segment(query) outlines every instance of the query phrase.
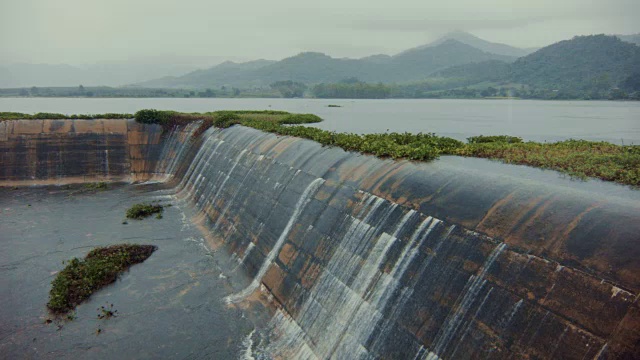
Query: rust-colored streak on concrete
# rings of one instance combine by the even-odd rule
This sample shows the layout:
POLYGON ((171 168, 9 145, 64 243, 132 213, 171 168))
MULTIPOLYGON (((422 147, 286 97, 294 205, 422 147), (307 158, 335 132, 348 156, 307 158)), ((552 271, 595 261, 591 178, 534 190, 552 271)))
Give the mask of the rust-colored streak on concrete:
POLYGON ((371 164, 367 162, 363 162, 355 166, 339 166, 335 168, 335 174, 341 182, 354 182, 358 181, 366 176, 371 170, 371 164))
POLYGON ((558 236, 554 241, 550 249, 547 249, 555 252, 560 251, 562 247, 562 241, 568 238, 572 231, 577 227, 584 217, 586 215, 590 212, 602 205, 598 203, 594 203, 576 216, 575 218, 568 223, 564 229, 561 235, 558 236))
POLYGON ((9 135, 9 122, 4 121, 0 121, 0 142, 4 142, 8 141, 9 135))
MULTIPOLYGON (((102 120, 73 120, 73 124, 74 132, 79 134, 82 133, 91 133, 102 134, 105 132, 104 125, 102 120)), ((123 121, 121 120, 114 120, 117 121, 123 121)))
POLYGON ((117 121, 102 120, 104 129, 104 132, 109 133, 126 134, 128 133, 128 129, 127 120, 115 120, 117 121))
POLYGON ((552 204, 554 199, 547 199, 536 207, 532 215, 525 220, 522 225, 518 226, 513 233, 509 234, 508 239, 509 243, 534 249, 536 254, 540 254, 547 243, 551 225, 543 221, 543 216, 552 204), (525 241, 530 239, 534 241, 525 241))
POLYGON ((281 304, 285 304, 288 299, 284 295, 282 291, 282 284, 285 277, 287 273, 282 269, 275 263, 272 263, 263 277, 262 282, 270 291, 274 296, 281 304))
MULTIPOLYGON (((628 358, 632 358, 633 354, 640 354, 640 308, 640 297, 635 300, 633 305, 629 307, 629 309, 623 320, 618 325, 613 334, 606 340, 613 345, 611 345, 615 353, 620 354, 630 354, 628 358)), ((615 292, 612 296, 616 296, 615 292)))
POLYGON ((298 141, 298 139, 289 137, 284 137, 286 138, 278 138, 279 141, 275 144, 273 145, 269 151, 269 155, 275 157, 276 157, 286 151, 290 145, 291 145, 298 141))
POLYGON ((360 186, 370 192, 382 197, 386 198, 388 194, 380 192, 380 187, 383 182, 398 172, 402 165, 401 163, 392 163, 385 166, 381 166, 376 169, 361 180, 360 186))
POLYGON ((12 135, 16 136, 23 135, 33 135, 43 133, 44 120, 17 120, 12 122, 13 124, 12 135))
POLYGON ((278 256, 279 256, 280 261, 287 266, 291 266, 290 265, 295 259, 297 252, 294 246, 290 243, 285 243, 282 248, 278 256))
POLYGON ((509 244, 516 244, 512 236, 514 229, 522 223, 526 221, 526 217, 537 208, 539 212, 541 205, 546 197, 533 197, 523 196, 516 190, 505 197, 497 201, 487 212, 478 225, 476 229, 490 236, 503 239, 509 244))
POLYGON ((150 161, 160 150, 159 145, 161 141, 159 127, 155 125, 138 124, 131 120, 117 119, 77 120, 46 120, 16 120, 0 122, 0 150, 3 154, 0 158, 0 185, 63 184, 96 180, 103 181, 119 181, 146 180, 154 176, 156 161, 150 161))
POLYGON ((44 125, 43 132, 45 133, 52 134, 56 133, 57 134, 66 134, 72 132, 73 126, 73 122, 65 120, 44 120, 44 125))

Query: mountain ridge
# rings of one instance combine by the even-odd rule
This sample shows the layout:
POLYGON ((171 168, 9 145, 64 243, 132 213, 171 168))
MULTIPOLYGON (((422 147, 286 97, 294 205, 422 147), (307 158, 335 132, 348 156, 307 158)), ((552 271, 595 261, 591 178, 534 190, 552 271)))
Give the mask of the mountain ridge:
POLYGON ((415 81, 426 78, 433 72, 454 65, 489 60, 516 61, 515 57, 489 53, 453 39, 449 39, 437 45, 428 47, 411 49, 393 56, 383 55, 375 55, 359 59, 335 58, 320 52, 303 52, 276 62, 264 63, 260 66, 251 68, 239 67, 232 69, 222 69, 220 65, 208 69, 195 71, 181 77, 140 83, 135 85, 146 87, 193 87, 229 85, 234 86, 266 86, 274 82, 287 80, 309 84, 327 82, 336 82, 346 78, 354 77, 366 82, 399 83, 415 81))
POLYGON ((459 31, 454 31, 449 33, 448 33, 434 41, 402 52, 400 54, 414 50, 416 50, 436 46, 448 40, 455 40, 465 44, 469 45, 485 52, 494 53, 492 54, 516 57, 520 57, 525 56, 537 50, 537 48, 520 48, 501 43, 487 41, 467 32, 459 31))

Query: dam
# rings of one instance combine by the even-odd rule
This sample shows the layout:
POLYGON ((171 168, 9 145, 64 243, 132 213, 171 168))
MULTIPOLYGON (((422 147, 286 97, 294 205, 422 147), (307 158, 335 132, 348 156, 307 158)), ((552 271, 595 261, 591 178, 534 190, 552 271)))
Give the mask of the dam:
POLYGON ((327 147, 308 140, 265 133, 248 127, 210 128, 200 133, 198 121, 165 133, 158 124, 140 124, 132 120, 17 120, 0 122, 1 229, 2 262, 3 303, 12 305, 1 309, 0 351, 10 355, 28 354, 32 357, 71 357, 79 351, 91 358, 121 358, 122 352, 139 351, 137 357, 161 357, 285 359, 631 359, 640 358, 640 199, 629 190, 629 196, 595 192, 466 167, 454 159, 422 163, 388 160, 327 147), (124 314, 112 333, 88 334, 96 325, 84 309, 111 300, 105 295, 80 308, 78 324, 52 330, 37 319, 46 302, 46 285, 52 266, 16 263, 12 253, 25 258, 41 247, 44 262, 69 258, 62 250, 90 244, 100 234, 105 242, 130 238, 156 240, 160 250, 173 250, 157 261, 138 265, 120 282, 104 290, 125 304, 127 294, 139 300, 129 304, 130 311, 146 315, 128 320, 124 314), (110 225, 95 236, 58 228, 47 221, 69 210, 79 219, 57 219, 68 224, 100 220, 102 211, 120 209, 129 197, 176 203, 163 220, 123 228, 114 214, 103 217, 110 225), (96 195, 80 194, 91 206, 69 198, 59 185, 99 181, 124 184, 96 195), (181 284, 171 279, 189 274, 201 284, 179 288, 179 295, 165 291, 181 284), (186 255, 176 232, 182 225, 196 244, 186 255), (159 339, 136 330, 164 327, 174 335, 159 339), (133 289, 137 284, 158 290, 139 294, 133 289), (174 313, 178 307, 191 309, 189 313, 174 313), (54 231, 68 231, 68 236, 53 236, 54 231), (128 293, 116 293, 123 284, 128 293))

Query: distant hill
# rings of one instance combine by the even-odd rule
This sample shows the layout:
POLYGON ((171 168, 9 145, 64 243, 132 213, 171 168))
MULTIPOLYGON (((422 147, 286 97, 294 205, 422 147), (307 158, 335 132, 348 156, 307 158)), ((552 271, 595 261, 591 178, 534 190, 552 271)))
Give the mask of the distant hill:
POLYGON ((499 60, 508 62, 515 61, 514 57, 489 53, 478 49, 470 45, 454 40, 450 39, 434 46, 415 48, 401 53, 393 57, 391 61, 392 69, 388 69, 390 77, 385 78, 386 82, 409 82, 423 79, 435 72, 451 66, 480 62, 491 60, 499 60))
POLYGON ((513 57, 521 57, 531 53, 537 49, 533 48, 523 49, 500 43, 490 42, 477 37, 469 33, 460 31, 456 31, 447 34, 434 42, 406 51, 413 51, 431 47, 437 46, 449 40, 454 40, 473 47, 488 53, 513 57))
POLYGON ((246 87, 251 86, 267 86, 273 82, 288 80, 309 84, 337 82, 346 78, 356 78, 362 81, 369 82, 398 83, 415 81, 427 78, 432 73, 450 66, 489 60, 514 61, 513 57, 488 53, 454 40, 447 40, 435 46, 412 49, 394 56, 377 55, 359 59, 337 59, 321 53, 313 52, 302 53, 276 62, 265 61, 236 64, 232 67, 227 64, 223 64, 204 70, 199 70, 180 77, 164 78, 137 84, 146 87, 187 87, 194 88, 226 86, 246 87))
POLYGON ((634 34, 630 35, 615 35, 623 41, 635 44, 640 46, 640 34, 634 34))
POLYGON ((454 66, 445 69, 431 74, 431 78, 461 79, 465 79, 470 84, 488 81, 503 81, 510 78, 512 69, 512 65, 507 62, 496 60, 483 61, 485 62, 472 63, 454 66))
POLYGON ((640 47, 613 36, 594 35, 592 36, 579 36, 547 46, 510 64, 506 62, 494 60, 453 66, 433 73, 430 78, 462 79, 467 85, 489 81, 490 82, 513 83, 531 86, 541 89, 559 89, 575 91, 593 91, 606 92, 613 88, 619 87, 629 91, 637 91, 640 74, 640 47))
POLYGON ((615 36, 596 35, 592 36, 579 36, 572 39, 556 43, 541 49, 534 53, 519 59, 513 63, 511 79, 517 82, 547 88, 554 87, 558 88, 577 87, 589 88, 594 86, 599 87, 613 87, 620 83, 633 74, 640 71, 640 47, 621 40, 615 36))
MULTIPOLYGON (((275 61, 267 60, 256 60, 251 62, 239 63, 228 61, 207 69, 194 71, 182 76, 170 76, 144 82, 136 85, 154 88, 164 87, 183 88, 206 88, 211 87, 215 84, 225 85, 231 83, 235 84, 235 80, 241 78, 245 74, 269 65, 275 63, 275 61)), ((242 81, 242 86, 248 87, 254 85, 260 85, 260 82, 249 79, 242 81)))

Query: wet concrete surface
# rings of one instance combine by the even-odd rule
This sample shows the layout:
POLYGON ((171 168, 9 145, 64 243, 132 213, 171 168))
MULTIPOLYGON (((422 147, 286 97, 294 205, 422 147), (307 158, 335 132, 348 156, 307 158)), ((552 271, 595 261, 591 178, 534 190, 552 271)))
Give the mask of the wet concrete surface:
MULTIPOLYGON (((200 231, 188 223, 188 209, 183 210, 179 205, 165 208, 163 219, 150 218, 140 221, 130 220, 123 225, 126 209, 133 204, 158 199, 157 193, 147 186, 111 185, 107 191, 88 191, 82 187, 0 188, 0 358, 14 359, 23 358, 46 359, 50 358, 117 359, 131 358, 218 359, 239 358, 243 352, 242 341, 252 331, 262 309, 242 310, 228 307, 221 302, 223 297, 233 291, 230 285, 232 280, 223 275, 213 255, 206 249, 200 231), (120 243, 154 244, 159 249, 142 264, 135 265, 116 282, 94 293, 89 300, 77 307, 73 320, 56 320, 48 324, 46 319, 52 319, 46 308, 51 281, 64 266, 61 262, 76 257, 83 257, 94 247, 120 243), (117 312, 117 317, 99 320, 99 307, 111 305, 117 312)), ((165 198, 162 203, 172 203, 165 198)))

